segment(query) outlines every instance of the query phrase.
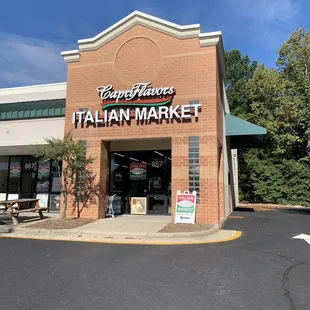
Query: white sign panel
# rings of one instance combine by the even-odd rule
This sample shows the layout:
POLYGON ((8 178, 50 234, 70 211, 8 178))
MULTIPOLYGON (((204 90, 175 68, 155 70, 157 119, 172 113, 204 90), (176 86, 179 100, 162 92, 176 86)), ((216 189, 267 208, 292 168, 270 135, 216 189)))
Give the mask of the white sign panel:
POLYGON ((195 223, 196 201, 196 193, 195 191, 191 194, 188 192, 181 193, 179 190, 177 193, 176 201, 175 222, 176 223, 180 223, 193 224, 195 223))

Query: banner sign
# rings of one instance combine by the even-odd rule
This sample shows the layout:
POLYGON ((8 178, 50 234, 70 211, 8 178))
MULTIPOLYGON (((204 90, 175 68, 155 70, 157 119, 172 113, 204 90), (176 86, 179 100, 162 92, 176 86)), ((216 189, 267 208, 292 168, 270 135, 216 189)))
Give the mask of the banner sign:
POLYGON ((177 193, 176 202, 175 223, 179 223, 194 224, 195 222, 196 200, 196 193, 195 191, 191 194, 188 192, 181 193, 179 190, 177 193))
POLYGON ((131 163, 130 166, 130 180, 145 180, 147 175, 146 170, 147 172, 147 165, 144 163, 131 163))

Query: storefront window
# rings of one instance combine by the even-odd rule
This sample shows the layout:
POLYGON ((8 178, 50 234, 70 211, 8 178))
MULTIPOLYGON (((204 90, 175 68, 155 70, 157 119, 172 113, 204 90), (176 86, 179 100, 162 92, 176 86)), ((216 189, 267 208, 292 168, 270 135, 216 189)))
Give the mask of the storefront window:
POLYGON ((162 151, 144 151, 122 152, 115 152, 111 153, 110 172, 110 195, 116 195, 116 198, 122 200, 121 207, 121 213, 134 213, 130 208, 134 201, 145 201, 143 209, 139 214, 165 214, 170 213, 170 197, 171 193, 170 189, 171 177, 171 151, 164 150, 162 151))
POLYGON ((7 156, 0 156, 0 200, 5 200, 6 198, 7 187, 8 179, 8 173, 9 161, 9 157, 7 156))
POLYGON ((51 165, 50 161, 46 161, 48 162, 39 162, 38 165, 38 169, 37 180, 36 189, 37 193, 47 193, 49 192, 50 184, 50 165, 51 165))
POLYGON ((21 198, 31 198, 35 197, 36 187, 36 181, 37 163, 37 159, 31 156, 24 156, 23 160, 22 173, 22 177, 21 175, 22 180, 21 185, 21 198))
MULTIPOLYGON (((59 211, 61 187, 61 166, 60 170, 54 161, 38 162, 38 159, 33 156, 27 155, 23 156, 0 156, 0 200, 24 198, 36 198, 40 199, 40 205, 48 207, 52 211, 59 211)), ((33 207, 32 203, 25 207, 33 207)))
POLYGON ((20 156, 13 156, 15 157, 11 157, 10 161, 9 172, 9 177, 8 192, 10 193, 14 193, 18 194, 20 191, 20 187, 21 169, 22 157, 20 156))
POLYGON ((61 191, 61 166, 60 169, 56 163, 57 162, 52 161, 51 170, 51 176, 52 180, 51 191, 53 193, 60 193, 61 191))

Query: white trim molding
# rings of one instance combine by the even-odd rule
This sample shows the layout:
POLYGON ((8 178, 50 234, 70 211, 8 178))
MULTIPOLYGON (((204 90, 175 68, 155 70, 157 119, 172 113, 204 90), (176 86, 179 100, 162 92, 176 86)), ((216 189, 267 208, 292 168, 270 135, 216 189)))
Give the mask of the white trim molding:
POLYGON ((61 52, 61 56, 63 56, 65 61, 68 63, 73 62, 78 62, 80 59, 80 53, 78 49, 74 50, 64 51, 61 52))
POLYGON ((224 53, 222 39, 222 34, 220 31, 207 33, 201 33, 200 24, 185 25, 183 26, 137 11, 130 14, 94 37, 80 40, 78 40, 78 50, 63 51, 61 54, 67 63, 74 62, 78 62, 80 59, 80 53, 84 51, 91 51, 96 50, 136 25, 141 25, 180 39, 199 38, 201 47, 210 46, 217 46, 217 47, 221 70, 225 70, 224 53))
POLYGON ((64 83, 43 84, 39 85, 25 86, 21 87, 5 88, 0 89, 0 104, 18 102, 37 101, 42 100, 65 99, 66 95, 67 83, 63 82, 64 83))

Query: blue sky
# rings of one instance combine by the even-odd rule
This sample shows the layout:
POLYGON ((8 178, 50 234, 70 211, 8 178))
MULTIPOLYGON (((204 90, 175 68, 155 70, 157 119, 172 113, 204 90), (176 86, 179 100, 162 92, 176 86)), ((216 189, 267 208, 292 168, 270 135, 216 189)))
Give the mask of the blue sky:
POLYGON ((60 55, 61 50, 77 49, 77 40, 92 37, 135 10, 139 10, 146 13, 180 24, 200 23, 203 32, 222 30, 223 34, 224 46, 227 51, 235 48, 240 49, 243 54, 248 54, 250 58, 271 67, 277 56, 276 51, 294 29, 304 26, 310 29, 310 0, 197 0, 193 1, 173 0, 121 0, 117 1, 89 0, 55 0, 51 1, 33 0, 2 1, 0 15, 0 88, 66 81, 66 65, 60 55))

